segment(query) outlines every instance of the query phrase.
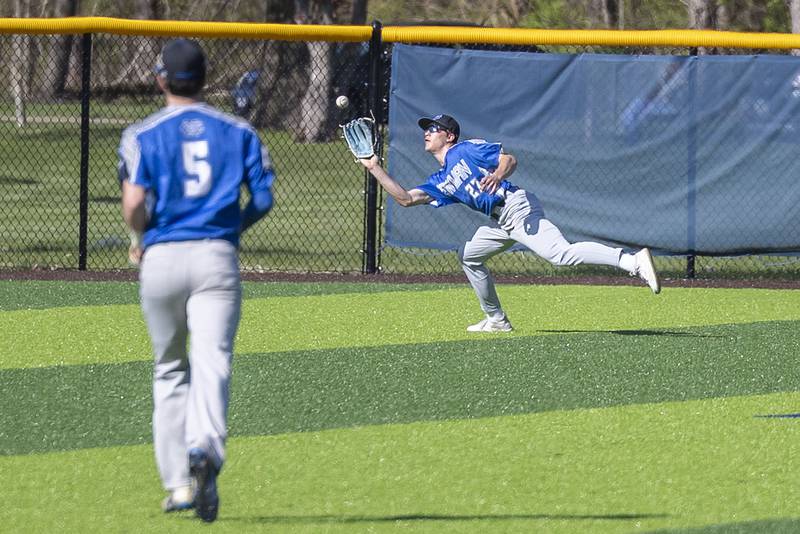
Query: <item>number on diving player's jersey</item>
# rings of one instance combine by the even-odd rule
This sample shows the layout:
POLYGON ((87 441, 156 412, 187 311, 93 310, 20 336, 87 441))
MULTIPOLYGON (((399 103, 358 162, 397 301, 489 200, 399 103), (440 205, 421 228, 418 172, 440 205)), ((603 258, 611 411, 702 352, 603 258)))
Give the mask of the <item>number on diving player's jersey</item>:
POLYGON ((212 178, 211 167, 208 161, 208 142, 205 140, 185 142, 182 145, 184 169, 189 176, 184 181, 184 195, 187 197, 200 197, 205 195, 210 191, 212 178))
POLYGON ((480 191, 479 186, 477 179, 473 179, 467 182, 465 186, 465 190, 474 198, 476 198, 480 195, 480 191))

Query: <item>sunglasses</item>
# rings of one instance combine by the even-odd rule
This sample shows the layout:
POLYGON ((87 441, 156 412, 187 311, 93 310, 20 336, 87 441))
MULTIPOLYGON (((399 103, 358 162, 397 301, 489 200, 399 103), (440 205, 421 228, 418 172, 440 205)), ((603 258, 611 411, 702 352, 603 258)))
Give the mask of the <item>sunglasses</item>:
POLYGON ((445 132, 449 131, 443 127, 439 124, 433 123, 434 124, 430 124, 425 130, 425 133, 436 133, 441 131, 445 132))

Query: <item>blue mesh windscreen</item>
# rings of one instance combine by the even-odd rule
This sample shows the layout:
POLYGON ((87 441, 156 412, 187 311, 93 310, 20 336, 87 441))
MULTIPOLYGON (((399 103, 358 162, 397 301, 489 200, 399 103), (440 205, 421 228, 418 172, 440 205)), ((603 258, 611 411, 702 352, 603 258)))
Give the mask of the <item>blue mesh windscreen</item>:
MULTIPOLYGON (((392 60, 388 169, 407 189, 422 183, 439 167, 435 159, 425 152, 417 118, 445 112, 461 122, 461 139, 478 138, 503 143, 504 149, 517 157, 518 168, 510 180, 541 198, 546 214, 570 241, 592 240, 629 248, 649 246, 663 253, 737 254, 751 252, 787 252, 800 250, 800 144, 800 59, 790 56, 707 56, 691 57, 582 54, 578 55, 483 51, 403 45, 395 45, 392 60)), ((387 206, 386 245, 455 249, 489 219, 462 206, 402 208, 390 199, 387 206)))

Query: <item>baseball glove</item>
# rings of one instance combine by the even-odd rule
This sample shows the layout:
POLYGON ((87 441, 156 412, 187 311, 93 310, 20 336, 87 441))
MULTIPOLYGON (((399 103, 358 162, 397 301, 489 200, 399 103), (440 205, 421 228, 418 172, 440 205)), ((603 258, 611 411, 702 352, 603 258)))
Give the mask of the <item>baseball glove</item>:
POLYGON ((356 158, 361 159, 366 159, 370 158, 375 154, 374 147, 375 142, 373 132, 374 124, 374 120, 366 117, 361 117, 353 120, 342 126, 345 141, 349 149, 356 158))

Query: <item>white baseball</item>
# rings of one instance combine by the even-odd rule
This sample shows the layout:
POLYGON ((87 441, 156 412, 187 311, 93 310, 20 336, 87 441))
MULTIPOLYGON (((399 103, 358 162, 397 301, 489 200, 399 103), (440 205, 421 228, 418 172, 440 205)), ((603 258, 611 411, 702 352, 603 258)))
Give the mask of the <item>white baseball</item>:
POLYGON ((349 101, 348 97, 344 95, 341 95, 337 97, 335 102, 337 107, 341 109, 346 109, 349 105, 349 101))

